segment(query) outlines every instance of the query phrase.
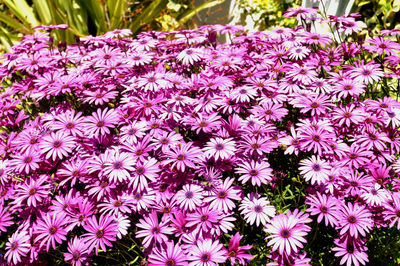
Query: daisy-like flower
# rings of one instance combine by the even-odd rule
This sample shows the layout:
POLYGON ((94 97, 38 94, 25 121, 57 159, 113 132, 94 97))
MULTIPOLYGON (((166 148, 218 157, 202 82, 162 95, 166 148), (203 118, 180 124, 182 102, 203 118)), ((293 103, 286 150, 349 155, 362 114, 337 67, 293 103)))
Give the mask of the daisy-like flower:
POLYGON ((332 114, 332 119, 333 117, 334 121, 337 121, 340 126, 347 125, 345 126, 350 127, 351 123, 355 124, 359 124, 364 121, 365 117, 365 112, 366 111, 361 108, 356 108, 355 104, 351 104, 349 105, 335 108, 332 114))
POLYGON ((247 223, 251 225, 255 222, 258 227, 260 223, 266 226, 270 222, 270 218, 274 216, 276 211, 274 207, 270 203, 268 199, 264 197, 258 197, 258 195, 251 194, 244 198, 242 202, 239 207, 240 211, 247 223))
POLYGON ((376 53, 380 55, 384 53, 388 54, 389 55, 394 55, 396 50, 399 50, 399 43, 395 42, 388 38, 384 38, 380 36, 375 36, 375 37, 367 41, 372 45, 366 45, 364 46, 368 51, 372 53, 376 53))
POLYGON ((236 149, 235 147, 235 143, 232 138, 223 139, 218 137, 219 138, 214 138, 212 139, 207 143, 205 148, 203 148, 204 154, 207 158, 213 157, 216 159, 214 160, 223 159, 221 160, 227 159, 235 154, 236 149))
POLYGON ((192 262, 189 263, 190 266, 215 266, 219 263, 224 263, 227 259, 226 255, 226 251, 224 250, 223 245, 218 242, 219 241, 214 241, 210 239, 206 239, 202 241, 198 241, 196 245, 192 245, 189 251, 188 260, 192 262))
POLYGON ((50 125, 51 129, 57 131, 57 130, 64 131, 68 133, 73 136, 82 135, 82 124, 84 120, 84 119, 81 112, 76 113, 73 109, 67 111, 56 116, 55 117, 55 121, 53 121, 50 125))
POLYGON ((28 206, 36 207, 38 203, 41 203, 44 198, 46 198, 50 191, 50 185, 45 183, 48 179, 48 176, 42 174, 38 179, 32 178, 27 178, 23 184, 17 185, 15 192, 15 198, 14 203, 17 205, 22 205, 22 201, 26 200, 27 207, 28 206))
POLYGON ((303 248, 303 244, 307 240, 304 238, 311 229, 310 227, 301 222, 297 216, 293 214, 286 215, 282 213, 280 215, 276 216, 272 219, 271 223, 266 225, 265 232, 271 235, 267 236, 269 240, 267 245, 272 247, 272 251, 279 250, 280 255, 290 255, 294 253, 297 253, 299 248, 303 248))
POLYGON ((88 246, 82 239, 75 236, 73 240, 72 238, 68 243, 68 252, 64 253, 64 255, 65 261, 69 261, 73 266, 79 266, 84 265, 88 258, 88 254, 87 250, 88 246))
POLYGON ((244 265, 246 264, 246 261, 250 261, 254 256, 246 253, 252 248, 252 245, 239 246, 239 242, 244 237, 238 233, 240 232, 236 232, 236 233, 231 239, 229 243, 227 254, 229 260, 232 266, 236 264, 238 260, 239 264, 244 265))
POLYGON ((392 195, 392 201, 390 205, 388 202, 384 204, 386 210, 383 211, 384 218, 385 220, 390 222, 389 226, 392 227, 397 223, 397 230, 400 230, 400 192, 394 192, 392 195))
POLYGON ((355 65, 352 70, 349 70, 350 77, 355 79, 353 80, 357 81, 362 82, 365 84, 374 84, 372 83, 377 82, 384 76, 384 72, 381 69, 379 64, 376 64, 372 61, 366 64, 363 64, 363 62, 356 62, 354 63, 355 65))
POLYGON ((339 226, 341 227, 340 235, 344 235, 347 231, 352 237, 358 238, 359 234, 365 237, 368 232, 372 229, 373 225, 372 215, 365 207, 360 205, 356 203, 353 205, 350 201, 347 205, 343 204, 339 210, 338 215, 339 226))
POLYGON ((15 155, 13 160, 10 161, 10 165, 18 172, 20 173, 24 172, 27 174, 39 168, 40 157, 39 153, 33 150, 27 150, 26 152, 21 154, 15 155))
POLYGON ((200 233, 202 235, 206 234, 210 232, 213 233, 215 228, 217 227, 218 221, 221 217, 220 213, 218 210, 214 210, 210 209, 207 205, 207 207, 198 208, 194 213, 190 213, 187 215, 186 222, 187 220, 186 227, 189 227, 187 228, 195 227, 195 231, 200 233))
POLYGON ((197 48, 189 48, 182 51, 177 55, 177 59, 182 62, 183 65, 187 65, 191 64, 191 65, 195 62, 201 61, 203 59, 203 55, 201 49, 197 48))
POLYGON ((153 158, 150 158, 141 163, 139 160, 134 168, 133 174, 130 175, 130 181, 129 185, 133 187, 134 190, 142 191, 149 186, 148 185, 147 179, 148 180, 152 182, 156 181, 156 179, 160 170, 158 166, 157 160, 153 158))
POLYGON ((289 58, 293 60, 301 60, 308 56, 311 50, 304 46, 295 46, 297 47, 292 47, 289 51, 289 58))
POLYGON ((0 201, 0 234, 1 236, 1 232, 5 232, 8 230, 5 228, 11 225, 14 224, 13 219, 13 218, 11 215, 10 209, 6 207, 4 207, 4 203, 0 201))
POLYGON ((220 129, 221 125, 221 118, 217 113, 213 113, 209 115, 201 113, 200 113, 198 117, 196 117, 192 124, 192 130, 196 130, 196 134, 197 134, 201 131, 208 133, 212 132, 214 130, 220 129))
POLYGON ((88 254, 95 248, 96 255, 98 255, 99 246, 104 251, 106 251, 106 246, 112 246, 111 241, 116 241, 116 236, 118 232, 117 230, 118 226, 114 219, 111 215, 106 214, 102 214, 98 222, 96 216, 92 216, 88 218, 86 224, 83 225, 83 228, 89 232, 82 235, 83 239, 82 240, 86 242, 88 246, 87 250, 88 254))
POLYGON ((302 100, 293 105, 296 107, 299 107, 301 113, 306 113, 311 110, 311 116, 320 115, 326 113, 326 112, 331 109, 329 108, 335 106, 331 103, 331 99, 327 95, 321 94, 313 94, 315 95, 310 95, 306 97, 301 97, 302 100))
POLYGON ((218 186, 214 189, 212 191, 209 196, 204 199, 204 202, 210 202, 210 208, 213 209, 223 210, 226 213, 231 210, 236 206, 233 200, 241 200, 240 193, 241 190, 234 186, 232 186, 232 185, 234 181, 233 177, 231 180, 228 176, 224 181, 222 185, 218 186))
POLYGON ((329 178, 331 167, 328 162, 322 159, 318 156, 313 155, 311 158, 307 159, 301 161, 300 164, 299 171, 300 169, 300 174, 304 175, 304 177, 306 181, 310 181, 311 179, 311 183, 313 186, 316 182, 319 186, 320 185, 327 181, 329 178))
POLYGON ((354 80, 356 79, 350 78, 345 78, 345 79, 335 82, 333 86, 333 92, 338 94, 337 95, 337 99, 344 99, 348 97, 349 96, 353 97, 357 97, 361 94, 365 92, 365 85, 361 82, 354 80))
POLYGON ((329 223, 333 227, 338 226, 337 216, 336 212, 337 212, 340 206, 340 202, 334 197, 329 195, 321 194, 317 191, 317 195, 310 195, 307 197, 306 204, 310 206, 307 211, 309 211, 311 215, 318 215, 317 220, 320 224, 323 218, 327 227, 329 223))
POLYGON ((164 152, 168 159, 163 160, 162 163, 164 165, 172 163, 171 168, 175 167, 182 172, 185 171, 185 167, 196 168, 196 166, 194 163, 200 162, 203 154, 198 147, 192 146, 193 142, 185 143, 181 143, 171 148, 171 150, 164 152))
POLYGON ((182 187, 182 189, 177 192, 174 197, 178 205, 186 210, 192 211, 194 210, 202 204, 202 202, 204 195, 203 189, 200 186, 192 184, 187 184, 182 187))
POLYGON ((127 142, 130 143, 135 143, 141 138, 145 135, 146 128, 145 130, 146 122, 144 121, 133 121, 133 122, 120 128, 120 139, 121 143, 127 142))
POLYGON ((122 182, 130 177, 130 175, 129 171, 134 171, 134 167, 135 162, 134 158, 129 154, 131 153, 119 152, 118 150, 114 150, 109 158, 109 162, 105 164, 104 170, 104 174, 107 176, 111 183, 122 182))
POLYGON ((373 155, 373 153, 365 148, 360 146, 355 143, 354 142, 351 146, 346 149, 346 155, 345 157, 341 159, 340 163, 341 165, 345 165, 349 167, 357 169, 371 161, 371 159, 373 155))
POLYGON ((22 232, 18 231, 13 234, 8 240, 8 242, 6 242, 6 251, 5 255, 4 255, 7 260, 8 265, 9 264, 15 264, 15 265, 21 262, 21 257, 26 257, 30 249, 30 237, 27 231, 23 230, 22 232))
POLYGON ((98 111, 92 113, 92 116, 88 117, 85 118, 85 124, 84 124, 86 132, 89 136, 90 137, 97 137, 101 135, 110 134, 110 128, 114 128, 117 123, 119 119, 117 113, 114 109, 106 109, 108 108, 102 109, 100 108, 96 110, 98 111))
POLYGON ((58 212, 51 213, 47 213, 43 216, 38 221, 34 228, 34 233, 37 234, 35 241, 41 241, 40 247, 46 245, 46 251, 49 251, 51 245, 55 250, 56 248, 55 243, 61 244, 63 240, 67 240, 66 239, 67 232, 64 227, 69 221, 68 217, 64 213, 58 212))
POLYGON ((361 198, 365 200, 368 205, 373 206, 381 206, 386 202, 389 200, 390 196, 389 192, 387 190, 377 183, 372 187, 368 188, 365 192, 361 194, 361 198))
POLYGON ((173 229, 167 226, 168 221, 165 220, 159 223, 156 211, 149 214, 149 215, 144 217, 144 219, 140 219, 136 226, 142 228, 136 232, 136 237, 140 238, 144 237, 142 244, 147 248, 151 246, 152 244, 157 243, 162 244, 167 242, 168 238, 166 235, 172 234, 173 229))
POLYGON ((46 155, 46 159, 51 157, 54 162, 56 158, 61 159, 68 156, 68 153, 72 152, 76 144, 75 145, 74 137, 69 135, 66 131, 57 131, 56 133, 52 133, 49 135, 43 137, 40 143, 41 152, 46 155))
POLYGON ((240 166, 236 168, 235 172, 242 175, 237 179, 243 183, 244 184, 245 183, 250 179, 253 186, 261 186, 262 184, 266 184, 273 179, 272 170, 268 162, 264 160, 265 161, 244 161, 238 165, 240 166))
POLYGON ((335 257, 342 257, 340 263, 341 265, 346 264, 347 266, 356 265, 360 265, 360 264, 364 265, 369 262, 367 252, 366 254, 367 248, 365 244, 365 240, 346 238, 342 240, 338 239, 333 240, 336 246, 331 250, 335 251, 335 257))
POLYGON ((187 258, 181 247, 177 244, 175 245, 173 241, 169 241, 165 243, 167 244, 165 249, 159 248, 154 248, 152 251, 154 252, 149 255, 149 266, 159 266, 168 265, 166 266, 172 265, 170 266, 179 265, 186 266, 188 265, 187 258))

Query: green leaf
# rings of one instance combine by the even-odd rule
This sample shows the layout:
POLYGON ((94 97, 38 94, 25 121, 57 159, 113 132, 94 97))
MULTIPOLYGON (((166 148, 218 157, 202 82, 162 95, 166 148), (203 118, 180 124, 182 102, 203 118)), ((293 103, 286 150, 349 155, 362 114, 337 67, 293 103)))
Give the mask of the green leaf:
POLYGON ((107 2, 108 10, 109 8, 110 24, 110 29, 117 29, 120 24, 123 18, 124 12, 124 11, 126 8, 126 1, 124 0, 108 0, 107 2))
POLYGON ((77 0, 77 1, 84 11, 88 14, 88 18, 93 20, 94 23, 97 29, 97 34, 100 34, 106 32, 108 28, 105 14, 103 6, 102 6, 100 1, 96 0, 77 0))
POLYGON ((3 0, 3 3, 7 5, 7 6, 11 11, 19 20, 25 24, 27 24, 30 26, 36 26, 39 24, 32 9, 25 0, 3 0))
POLYGON ((147 24, 148 24, 161 13, 161 10, 165 8, 168 2, 168 0, 155 0, 141 12, 139 16, 137 17, 136 18, 130 26, 130 30, 131 29, 133 34, 134 34, 143 26, 147 24))
POLYGON ((199 12, 207 8, 210 8, 217 5, 221 4, 226 0, 216 0, 212 1, 209 1, 201 4, 187 11, 178 18, 178 21, 180 24, 184 24, 185 23, 195 15, 199 12))
POLYGON ((0 21, 4 22, 5 23, 9 26, 18 31, 26 34, 30 34, 31 32, 31 30, 27 28, 22 24, 15 19, 10 17, 10 16, 3 13, 0 13, 0 21))
POLYGON ((50 12, 50 8, 47 0, 33 0, 34 7, 38 14, 42 24, 46 24, 47 25, 52 23, 52 17, 50 12))

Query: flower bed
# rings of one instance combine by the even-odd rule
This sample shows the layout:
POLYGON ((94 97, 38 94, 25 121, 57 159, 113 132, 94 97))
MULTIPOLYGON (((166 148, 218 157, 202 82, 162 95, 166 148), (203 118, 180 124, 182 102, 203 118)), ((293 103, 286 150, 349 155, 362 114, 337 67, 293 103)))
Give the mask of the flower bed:
MULTIPOLYGON (((398 241, 400 225, 400 163, 397 157, 400 147, 400 103, 389 97, 371 99, 388 90, 388 82, 399 73, 399 44, 380 36, 364 43, 348 41, 336 44, 330 37, 305 31, 301 28, 249 33, 242 32, 240 26, 222 26, 214 25, 192 30, 141 33, 136 39, 128 38, 129 30, 118 30, 101 36, 82 39, 75 45, 55 47, 47 33, 38 31, 32 36, 27 36, 5 56, 0 71, 3 82, 0 113, 3 139, 0 145, 0 233, 2 259, 10 264, 47 263, 98 264, 199 265, 265 263, 272 265, 319 263, 364 264, 378 255, 367 248, 378 237, 383 244, 391 236, 398 241), (228 34, 232 41, 229 45, 216 42, 217 34, 228 34)), ((349 17, 338 20, 344 32, 351 34, 358 30, 355 18, 349 17)), ((397 251, 384 250, 387 260, 396 261, 397 251)))

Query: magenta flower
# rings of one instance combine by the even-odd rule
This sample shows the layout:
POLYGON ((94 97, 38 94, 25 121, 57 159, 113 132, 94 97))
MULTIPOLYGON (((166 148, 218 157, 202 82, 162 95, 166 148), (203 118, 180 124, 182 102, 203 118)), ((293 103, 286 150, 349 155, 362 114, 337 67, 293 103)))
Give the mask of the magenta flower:
POLYGON ((6 226, 7 227, 8 227, 13 224, 13 218, 11 215, 10 209, 6 207, 4 207, 4 203, 0 201, 0 234, 1 236, 1 232, 7 232, 6 226))
POLYGON ((49 251, 50 245, 56 250, 56 241, 59 245, 66 239, 67 231, 65 230, 65 226, 68 222, 68 217, 63 213, 57 212, 59 213, 53 212, 55 213, 47 213, 41 217, 34 228, 34 233, 37 234, 35 241, 40 241, 40 247, 46 245, 46 251, 49 251))
POLYGON ((103 169, 105 175, 107 176, 111 183, 122 182, 130 177, 130 173, 127 171, 134 171, 134 167, 132 166, 136 163, 135 162, 134 158, 128 153, 123 152, 119 152, 119 150, 113 150, 110 155, 109 160, 105 165, 103 169))
POLYGON ((28 174, 35 171, 35 170, 39 168, 39 164, 41 161, 39 153, 35 151, 31 150, 27 150, 25 153, 19 154, 14 157, 14 159, 10 161, 10 165, 18 172, 21 173, 26 172, 24 173, 28 174))
POLYGON ((64 253, 64 255, 65 261, 69 261, 74 266, 79 266, 83 265, 87 262, 88 256, 88 246, 82 239, 75 236, 74 239, 70 240, 68 243, 68 252, 64 253))
POLYGON ((321 194, 317 191, 317 195, 308 195, 306 203, 310 206, 307 211, 309 211, 311 215, 318 215, 317 220, 320 224, 323 218, 327 227, 329 223, 333 227, 338 225, 337 215, 337 211, 339 210, 340 205, 340 201, 334 197, 329 195, 321 194))
POLYGON ((49 135, 43 137, 40 143, 41 152, 46 154, 46 159, 51 157, 54 162, 57 158, 62 159, 68 155, 74 149, 75 145, 74 137, 69 135, 66 131, 57 131, 56 133, 52 133, 49 135))
POLYGON ((116 123, 118 122, 118 114, 114 111, 116 110, 104 108, 106 109, 100 109, 100 108, 96 110, 98 111, 92 113, 92 116, 88 117, 86 117, 85 122, 86 120, 85 127, 86 131, 89 136, 94 136, 96 137, 101 135, 110 134, 110 128, 114 128, 116 123))
POLYGON ((227 159, 235 154, 235 142, 230 138, 226 139, 218 138, 213 138, 207 143, 205 148, 203 148, 204 154, 204 155, 209 158, 214 156, 215 160, 222 159, 227 159))
POLYGON ((318 185, 325 183, 329 178, 331 167, 328 162, 322 159, 318 156, 313 156, 309 159, 301 160, 299 170, 300 170, 300 174, 304 175, 304 177, 306 181, 310 181, 311 179, 311 183, 313 186, 316 182, 318 185))
POLYGON ((26 200, 27 207, 28 206, 36 207, 38 203, 40 203, 46 198, 49 193, 50 185, 45 183, 47 182, 49 176, 43 175, 36 179, 30 178, 25 180, 24 184, 20 184, 16 187, 15 194, 15 198, 14 203, 18 205, 22 205, 22 202, 26 200))
POLYGON ((261 186, 262 184, 266 184, 270 181, 271 181, 273 176, 272 174, 272 170, 270 167, 269 163, 266 161, 242 161, 244 162, 240 163, 238 168, 236 168, 236 173, 241 174, 241 175, 238 180, 242 182, 243 184, 246 183, 250 178, 252 186, 261 186))
POLYGON ((338 239, 335 239, 334 242, 337 245, 331 250, 335 251, 335 257, 342 257, 340 263, 341 265, 346 264, 347 266, 356 265, 360 265, 360 264, 364 265, 369 262, 367 252, 367 247, 364 245, 365 241, 357 239, 358 240, 353 240, 350 238, 346 238, 342 240, 338 239))
POLYGON ((304 224, 294 215, 286 215, 282 213, 272 219, 271 224, 266 224, 265 232, 272 235, 267 236, 268 242, 267 246, 273 246, 272 249, 274 251, 279 249, 279 253, 282 255, 284 254, 289 255, 295 253, 297 253, 299 248, 303 248, 303 244, 307 240, 304 238, 311 229, 310 227, 304 224))
POLYGON ((361 205, 355 203, 354 205, 350 202, 346 205, 344 205, 339 209, 338 216, 339 225, 341 229, 340 234, 342 235, 346 233, 346 232, 350 234, 350 236, 357 238, 359 237, 359 234, 365 237, 367 233, 371 230, 373 226, 372 215, 368 209, 361 205))
POLYGON ((187 257, 181 248, 177 243, 175 246, 174 242, 169 241, 165 243, 167 244, 165 249, 158 248, 154 248, 152 253, 149 256, 149 266, 176 265, 188 266, 187 257))
POLYGON ((241 210, 241 214, 244 215, 244 220, 252 226, 255 222, 258 227, 260 223, 266 226, 270 222, 270 218, 274 217, 276 212, 275 207, 271 205, 267 198, 263 197, 259 197, 252 194, 243 199, 242 203, 240 205, 239 210, 241 210))
POLYGON ((218 241, 214 241, 210 239, 206 239, 202 241, 198 241, 196 245, 191 246, 189 251, 188 260, 192 262, 189 263, 190 266, 215 266, 219 263, 223 263, 227 260, 226 252, 223 247, 218 241))
POLYGON ((20 231, 22 232, 17 231, 9 238, 7 243, 6 244, 6 250, 7 250, 4 256, 7 258, 7 263, 12 264, 10 263, 16 264, 20 263, 22 261, 20 257, 26 257, 30 249, 30 237, 27 232, 28 231, 20 231))
POLYGON ((238 233, 240 232, 238 232, 233 236, 232 236, 230 241, 229 244, 227 253, 228 259, 229 259, 232 266, 236 264, 237 260, 241 265, 246 265, 246 261, 250 261, 254 256, 246 253, 252 248, 252 245, 239 246, 239 242, 244 237, 238 233))
POLYGON ((166 220, 159 223, 156 211, 151 213, 139 221, 140 222, 135 225, 141 229, 136 232, 136 237, 140 238, 144 237, 142 244, 147 248, 156 243, 162 244, 167 242, 169 237, 165 236, 171 234, 173 229, 167 226, 167 222, 166 220))
POLYGON ((134 168, 133 174, 130 175, 130 181, 129 185, 135 190, 142 191, 148 187, 148 180, 152 182, 153 182, 157 181, 158 173, 160 170, 157 162, 154 158, 150 158, 141 163, 139 160, 134 168))
POLYGON ((203 197, 204 197, 203 193, 203 189, 200 186, 196 185, 184 185, 182 189, 177 192, 174 197, 178 205, 186 210, 192 211, 194 210, 202 204, 203 197))
POLYGON ((218 186, 213 190, 209 196, 204 199, 204 202, 210 202, 210 208, 213 209, 223 210, 226 213, 231 210, 236 206, 233 200, 239 200, 241 199, 240 194, 241 190, 240 190, 236 187, 232 186, 234 179, 230 179, 229 177, 224 180, 224 181, 222 185, 218 186))
POLYGON ((99 222, 95 216, 88 218, 86 224, 83 225, 83 228, 89 232, 82 235, 83 239, 82 240, 86 242, 88 246, 88 250, 87 251, 89 255, 94 248, 97 256, 98 254, 99 246, 104 251, 106 251, 106 246, 112 246, 111 241, 116 241, 117 229, 117 224, 111 216, 103 213, 100 217, 99 222))
POLYGON ((200 162, 202 154, 201 150, 193 145, 193 143, 189 143, 185 144, 182 143, 171 148, 171 150, 165 152, 167 159, 162 161, 162 164, 165 165, 172 163, 171 168, 175 167, 182 172, 185 171, 185 167, 196 168, 196 166, 194 163, 200 162))

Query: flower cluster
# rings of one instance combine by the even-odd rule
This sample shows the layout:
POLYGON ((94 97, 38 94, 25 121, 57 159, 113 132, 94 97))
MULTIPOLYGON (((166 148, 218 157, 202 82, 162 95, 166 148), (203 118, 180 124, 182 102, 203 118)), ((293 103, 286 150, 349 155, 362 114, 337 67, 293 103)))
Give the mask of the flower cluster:
MULTIPOLYGON (((142 242, 144 261, 152 265, 214 265, 218 263, 247 264, 254 256, 250 254, 252 245, 264 245, 270 265, 305 264, 310 261, 304 248, 311 230, 312 216, 322 226, 334 228, 333 250, 343 263, 365 264, 368 260, 365 243, 371 230, 384 226, 400 228, 400 161, 395 159, 400 150, 400 103, 391 98, 371 99, 365 98, 383 80, 399 76, 399 45, 382 36, 363 43, 345 42, 336 45, 329 36, 308 32, 301 28, 245 33, 240 26, 214 25, 192 30, 141 33, 135 38, 126 38, 113 31, 103 36, 82 38, 74 45, 55 47, 48 34, 38 31, 32 36, 24 36, 22 42, 4 55, 0 73, 3 83, 0 95, 0 125, 4 128, 0 149, 0 237, 7 236, 3 259, 10 264, 38 262, 40 253, 62 252, 66 261, 76 265, 86 264, 111 250, 122 250, 126 239, 142 242), (293 178, 307 193, 293 206, 278 205, 276 198, 293 178), (380 61, 354 59, 354 54, 377 53, 380 61), (216 34, 230 34, 232 41, 228 45, 216 42, 216 34), (258 230, 265 243, 253 243, 248 230, 258 230), (286 169, 282 162, 295 166, 286 169)), ((357 30, 347 26, 354 17, 337 20, 346 33, 357 30)), ((309 9, 290 14, 286 16, 314 15, 309 9)))

